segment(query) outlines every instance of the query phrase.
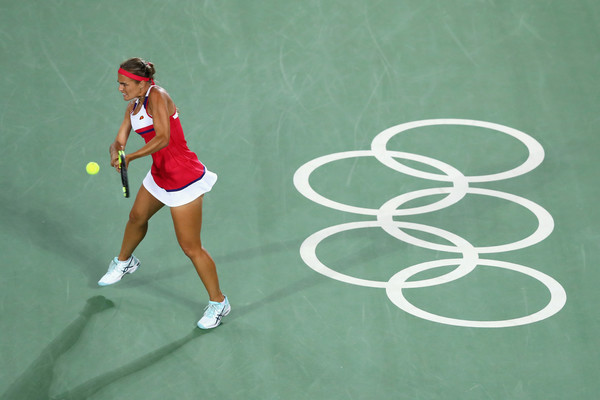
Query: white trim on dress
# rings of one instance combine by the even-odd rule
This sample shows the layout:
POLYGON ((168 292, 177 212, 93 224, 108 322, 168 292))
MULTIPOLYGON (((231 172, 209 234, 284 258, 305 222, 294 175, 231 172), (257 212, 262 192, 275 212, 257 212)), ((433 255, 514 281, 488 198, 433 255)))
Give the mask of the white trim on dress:
POLYGON ((205 175, 199 180, 181 190, 175 191, 167 191, 156 184, 150 171, 149 171, 143 181, 143 186, 157 199, 168 207, 176 207, 184 205, 193 201, 202 195, 210 191, 217 180, 218 176, 214 173, 205 169, 205 175))

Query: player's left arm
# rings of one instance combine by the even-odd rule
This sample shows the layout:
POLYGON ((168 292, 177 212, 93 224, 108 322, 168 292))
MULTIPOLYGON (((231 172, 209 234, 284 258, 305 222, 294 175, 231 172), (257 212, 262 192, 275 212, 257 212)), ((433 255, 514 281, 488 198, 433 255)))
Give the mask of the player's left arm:
POLYGON ((150 92, 147 107, 148 113, 152 116, 155 133, 155 137, 138 150, 127 155, 127 165, 131 161, 154 153, 169 145, 170 135, 170 129, 169 106, 173 107, 172 101, 167 93, 162 89, 154 87, 150 92))

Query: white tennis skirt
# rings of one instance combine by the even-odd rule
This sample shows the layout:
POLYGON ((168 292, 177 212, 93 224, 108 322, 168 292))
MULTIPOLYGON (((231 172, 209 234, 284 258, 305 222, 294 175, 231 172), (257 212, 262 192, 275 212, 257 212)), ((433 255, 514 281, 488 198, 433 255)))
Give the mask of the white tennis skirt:
POLYGON ((205 170, 204 176, 199 180, 181 190, 169 192, 158 186, 154 180, 150 171, 149 171, 143 181, 143 186, 157 199, 168 207, 176 207, 184 205, 193 201, 202 195, 210 191, 217 180, 217 174, 207 170, 205 170))

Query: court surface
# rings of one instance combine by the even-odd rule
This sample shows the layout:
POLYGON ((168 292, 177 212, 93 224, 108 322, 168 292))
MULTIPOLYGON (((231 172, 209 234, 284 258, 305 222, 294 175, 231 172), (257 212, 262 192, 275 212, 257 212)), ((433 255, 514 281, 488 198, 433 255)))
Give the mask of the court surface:
MULTIPOLYGON (((0 248, 2 271, 0 282, 0 399, 596 399, 600 388, 598 282, 598 98, 600 4, 593 1, 452 0, 166 1, 50 1, 0 2, 0 248), (188 144, 220 180, 205 198, 202 241, 217 263, 222 287, 231 300, 232 312, 217 329, 206 332, 195 328, 208 298, 192 266, 178 246, 168 209, 153 217, 147 237, 135 253, 143 267, 114 286, 99 288, 96 283, 118 251, 132 201, 122 197, 119 176, 109 167, 108 150, 126 109, 116 84, 118 63, 137 55, 155 63, 158 83, 168 90, 179 109, 188 144), (87 176, 84 166, 91 160, 100 163, 100 174, 87 176)), ((148 158, 129 165, 134 194, 151 164, 148 158)), ((139 149, 143 140, 132 135, 127 149, 139 149)))

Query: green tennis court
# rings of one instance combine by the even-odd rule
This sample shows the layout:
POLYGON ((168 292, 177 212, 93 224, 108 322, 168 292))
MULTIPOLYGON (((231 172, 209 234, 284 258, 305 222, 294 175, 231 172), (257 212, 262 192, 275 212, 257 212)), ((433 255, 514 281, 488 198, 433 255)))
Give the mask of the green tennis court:
MULTIPOLYGON (((600 3, 592 1, 481 0, 181 1, 28 1, 0 3, 0 249, 2 272, 0 283, 0 399, 324 399, 597 399, 599 390, 598 227, 598 93, 600 3), (177 105, 189 146, 220 179, 204 201, 202 241, 216 262, 223 291, 228 295, 233 310, 220 327, 206 332, 194 327, 208 299, 191 263, 179 248, 168 209, 160 211, 151 221, 148 234, 135 253, 142 263, 139 270, 111 287, 100 288, 96 283, 118 251, 133 199, 123 198, 119 176, 109 165, 108 150, 126 110, 116 82, 119 63, 136 55, 155 63, 157 83, 167 89, 177 105), (84 169, 89 161, 99 162, 101 172, 91 177, 84 169)), ((152 163, 150 157, 130 163, 129 176, 134 196, 152 163)), ((144 141, 132 134, 127 148, 140 148, 144 141)))

